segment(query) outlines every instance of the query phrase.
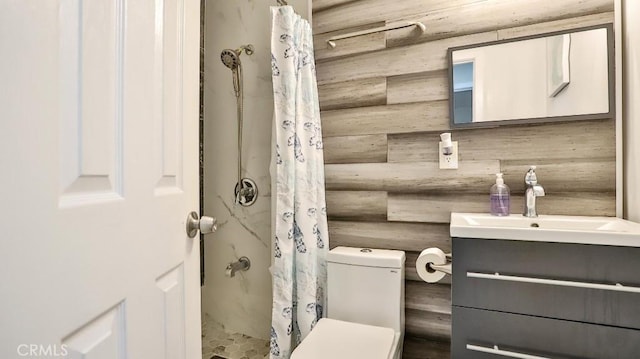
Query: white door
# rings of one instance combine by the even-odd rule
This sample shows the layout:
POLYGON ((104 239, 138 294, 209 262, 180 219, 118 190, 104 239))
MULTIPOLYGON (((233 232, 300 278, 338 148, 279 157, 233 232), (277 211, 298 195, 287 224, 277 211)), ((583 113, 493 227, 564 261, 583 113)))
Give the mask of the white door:
POLYGON ((175 359, 200 357, 199 247, 196 239, 186 237, 185 224, 188 212, 198 209, 198 112, 199 4, 197 0, 4 0, 0 2, 0 268, 0 358, 36 358, 175 359))

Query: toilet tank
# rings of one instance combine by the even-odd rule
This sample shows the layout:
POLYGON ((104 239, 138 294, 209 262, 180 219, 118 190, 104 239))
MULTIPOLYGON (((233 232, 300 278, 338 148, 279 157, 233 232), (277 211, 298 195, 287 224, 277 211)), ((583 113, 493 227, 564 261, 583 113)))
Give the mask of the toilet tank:
POLYGON ((404 333, 404 273, 405 255, 404 251, 343 247, 336 247, 328 253, 327 258, 328 277, 327 290, 328 299, 327 308, 327 316, 333 319, 392 328, 397 332, 404 333))

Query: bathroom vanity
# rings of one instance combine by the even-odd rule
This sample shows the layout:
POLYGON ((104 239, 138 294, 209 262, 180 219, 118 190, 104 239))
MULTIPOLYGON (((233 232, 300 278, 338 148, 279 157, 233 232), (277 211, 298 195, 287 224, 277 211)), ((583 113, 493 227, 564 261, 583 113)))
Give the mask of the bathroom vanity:
POLYGON ((616 218, 592 217, 545 216, 530 218, 515 215, 500 218, 481 214, 452 213, 451 232, 453 240, 452 315, 452 358, 492 358, 496 355, 517 358, 640 358, 640 225, 616 218))

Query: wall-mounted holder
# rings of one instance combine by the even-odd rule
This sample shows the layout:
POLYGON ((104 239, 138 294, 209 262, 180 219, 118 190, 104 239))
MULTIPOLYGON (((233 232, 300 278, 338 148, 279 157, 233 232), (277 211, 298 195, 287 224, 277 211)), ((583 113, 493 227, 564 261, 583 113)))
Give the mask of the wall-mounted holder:
POLYGON ((407 22, 407 23, 395 25, 392 25, 357 31, 355 32, 333 36, 326 40, 331 49, 336 47, 335 41, 344 39, 366 35, 374 33, 383 32, 415 26, 418 30, 419 34, 423 34, 426 30, 426 26, 421 22, 407 22))
POLYGON ((443 272, 443 273, 451 275, 452 273, 452 265, 453 264, 449 263, 442 265, 436 265, 432 263, 427 264, 427 268, 430 272, 439 271, 443 272))
POLYGON ((458 169, 458 141, 451 141, 451 133, 443 133, 439 136, 441 137, 441 142, 439 142, 439 169, 458 169))
POLYGON ((442 265, 437 265, 431 262, 427 263, 427 269, 429 272, 438 271, 451 275, 452 273, 452 253, 445 253, 445 258, 446 256, 447 263, 442 265))
POLYGON ((235 194, 236 203, 246 207, 250 206, 256 202, 258 194, 258 189, 256 183, 252 179, 246 178, 242 178, 240 182, 236 184, 234 192, 235 194))
POLYGON ((416 271, 420 279, 428 283, 436 283, 443 279, 447 274, 451 275, 452 271, 451 254, 444 253, 440 248, 433 247, 422 250, 415 262, 416 271))

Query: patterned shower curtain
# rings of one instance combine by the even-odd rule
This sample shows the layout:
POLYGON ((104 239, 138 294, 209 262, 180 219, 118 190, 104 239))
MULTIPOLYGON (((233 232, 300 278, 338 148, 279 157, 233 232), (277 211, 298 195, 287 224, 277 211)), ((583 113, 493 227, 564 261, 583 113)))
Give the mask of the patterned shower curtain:
POLYGON ((311 26, 295 12, 291 6, 271 7, 272 19, 272 35, 271 40, 275 138, 272 158, 275 163, 275 193, 275 236, 273 248, 274 262, 272 267, 273 281, 273 300, 271 338, 271 359, 289 358, 294 348, 307 336, 318 320, 322 317, 326 299, 326 254, 329 249, 325 199, 323 149, 311 26))

